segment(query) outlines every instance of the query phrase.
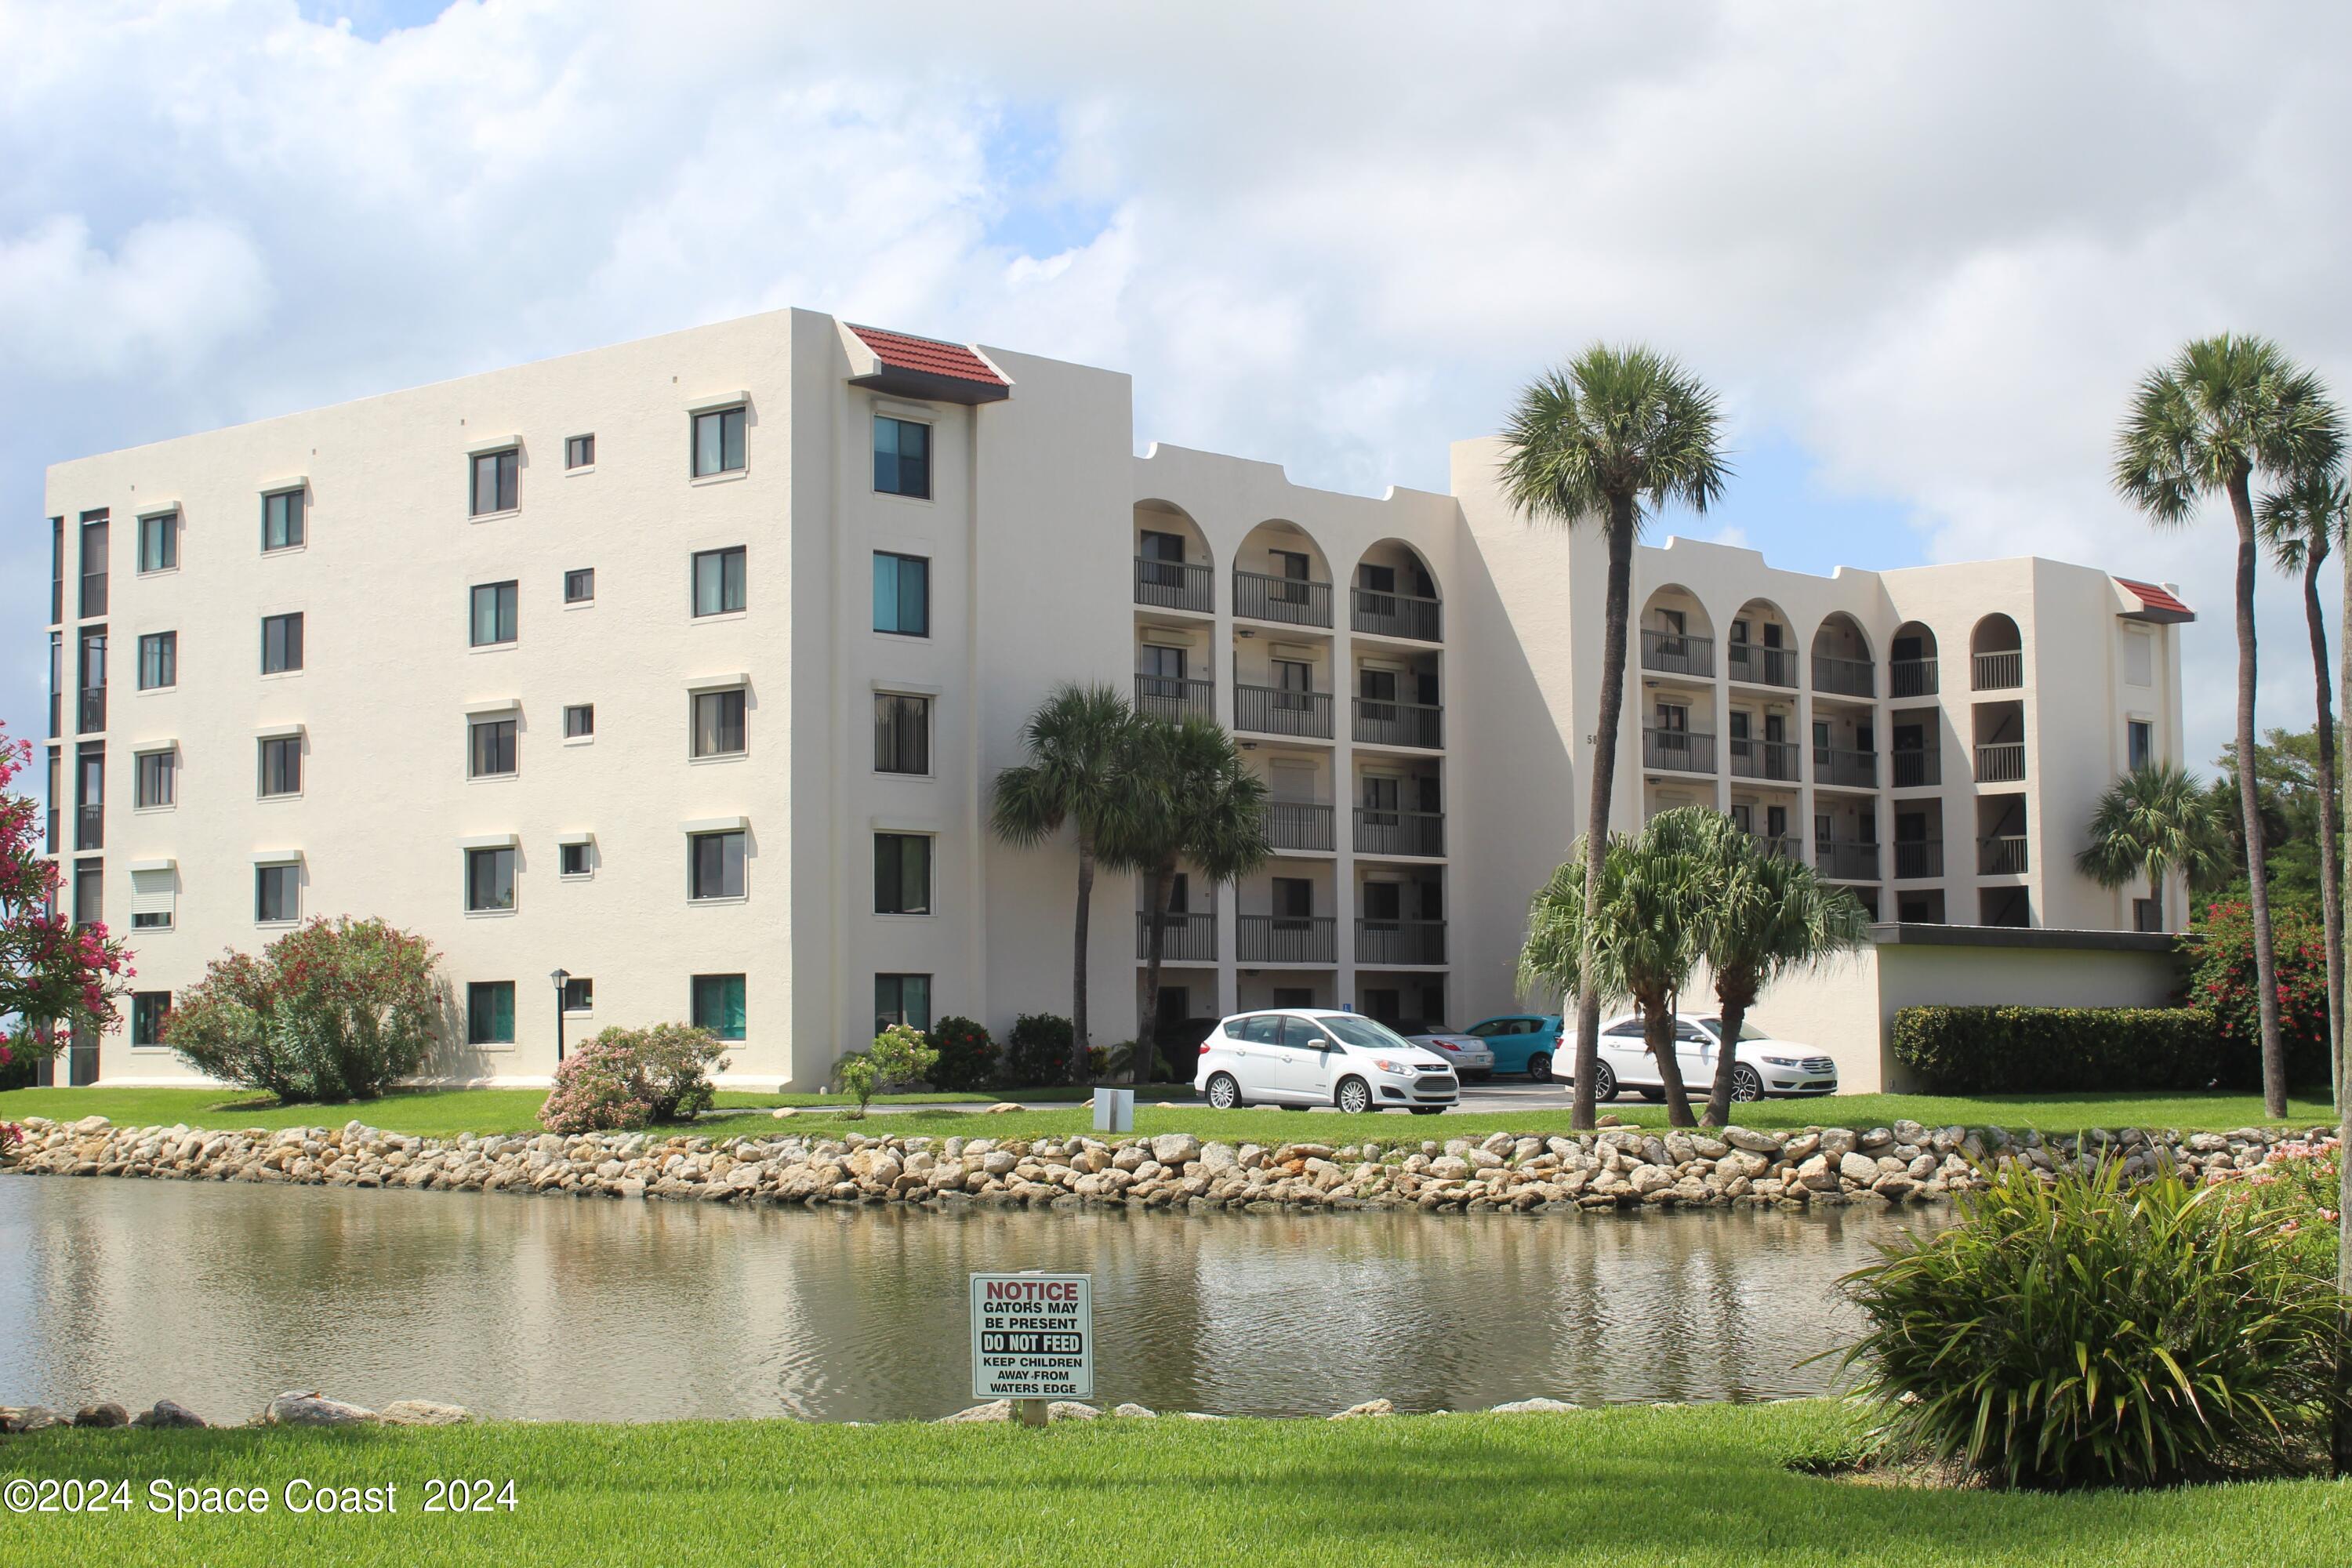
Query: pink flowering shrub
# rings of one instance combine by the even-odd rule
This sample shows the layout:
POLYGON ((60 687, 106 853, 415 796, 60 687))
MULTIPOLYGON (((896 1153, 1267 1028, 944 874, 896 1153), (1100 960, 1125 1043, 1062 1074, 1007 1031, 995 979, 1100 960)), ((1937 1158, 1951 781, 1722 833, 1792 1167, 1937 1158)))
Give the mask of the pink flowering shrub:
POLYGON ((2329 1273, 2334 1270, 2340 1218, 2340 1146, 2338 1138, 2330 1136, 2314 1140, 2296 1140, 2271 1146, 2261 1164, 2249 1170, 2210 1172, 2206 1177, 2207 1186, 2222 1189, 2217 1195, 2232 1206, 2261 1211, 2274 1218, 2284 1234, 2296 1237, 2299 1249, 2309 1253, 2315 1266, 2329 1273))
POLYGON ((642 1128, 653 1122, 690 1121, 716 1099, 707 1071, 725 1048, 709 1031, 683 1024, 662 1024, 640 1030, 609 1026, 569 1056, 557 1071, 554 1087, 539 1112, 540 1122, 551 1131, 566 1134, 642 1128))
POLYGON ((31 742, 11 739, 0 725, 0 1066, 49 1058, 58 1040, 77 1023, 109 1031, 119 1024, 112 1006, 133 973, 127 950, 100 921, 77 925, 57 907, 59 875, 56 864, 43 858, 45 837, 36 802, 9 787, 35 754, 31 742))
POLYGON ((271 1093, 285 1101, 332 1101, 373 1097, 420 1069, 437 1042, 445 999, 435 973, 439 958, 429 942, 377 919, 312 921, 269 944, 258 957, 232 952, 209 963, 204 979, 176 995, 163 1025, 163 1041, 193 1066, 219 1079, 271 1093))

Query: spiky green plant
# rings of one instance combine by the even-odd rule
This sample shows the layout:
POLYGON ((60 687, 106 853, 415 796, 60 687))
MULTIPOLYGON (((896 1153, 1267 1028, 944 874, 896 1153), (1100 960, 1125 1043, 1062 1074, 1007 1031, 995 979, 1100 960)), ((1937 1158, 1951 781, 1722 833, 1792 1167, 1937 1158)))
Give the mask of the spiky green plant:
POLYGON ((2228 858, 2226 826, 2215 809, 2211 795, 2187 771, 2168 763, 2152 763, 2118 776, 2100 796, 2088 828, 2088 842, 2077 856, 2078 869, 2105 888, 2120 889, 2144 877, 2159 909, 2164 883, 2175 872, 2196 884, 2213 875, 2228 858))

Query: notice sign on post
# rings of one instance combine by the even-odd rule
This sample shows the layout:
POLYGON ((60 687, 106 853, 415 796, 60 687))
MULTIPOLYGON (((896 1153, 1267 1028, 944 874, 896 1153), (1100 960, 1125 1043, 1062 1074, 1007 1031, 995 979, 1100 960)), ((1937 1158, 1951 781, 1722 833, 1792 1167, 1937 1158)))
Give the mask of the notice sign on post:
POLYGON ((1093 1395, 1093 1348, 1090 1275, 1027 1272, 971 1275, 972 1390, 975 1399, 1088 1399, 1093 1395))

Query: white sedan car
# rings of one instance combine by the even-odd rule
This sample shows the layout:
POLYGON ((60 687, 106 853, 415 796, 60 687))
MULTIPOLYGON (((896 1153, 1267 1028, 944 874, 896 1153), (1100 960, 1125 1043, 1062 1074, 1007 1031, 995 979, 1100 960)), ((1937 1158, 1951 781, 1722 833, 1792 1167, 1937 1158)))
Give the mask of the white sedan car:
POLYGON ((1324 1009, 1299 1008, 1250 1012, 1225 1017, 1201 1045, 1194 1087, 1213 1109, 1226 1110, 1250 1104, 1272 1104, 1297 1110, 1327 1104, 1351 1113, 1394 1108, 1433 1115, 1457 1102, 1459 1080, 1444 1058, 1360 1015, 1324 1009))
MULTIPOLYGON (((1834 1094, 1839 1084, 1835 1060, 1814 1047, 1770 1038, 1752 1024, 1744 1024, 1735 1058, 1732 1088, 1734 1100, 1749 1101, 1767 1098, 1834 1094)), ((1657 1065, 1644 1044, 1643 1020, 1638 1014, 1624 1014, 1604 1023, 1600 1037, 1595 1089, 1598 1100, 1612 1100, 1622 1089, 1632 1089, 1654 1102, 1665 1097, 1657 1065)), ((1712 1085, 1721 1055, 1721 1019, 1710 1015, 1676 1015, 1677 1061, 1687 1094, 1695 1100, 1705 1097, 1712 1085)), ((1566 1038, 1554 1060, 1553 1077, 1559 1081, 1573 1082, 1573 1041, 1566 1038)))

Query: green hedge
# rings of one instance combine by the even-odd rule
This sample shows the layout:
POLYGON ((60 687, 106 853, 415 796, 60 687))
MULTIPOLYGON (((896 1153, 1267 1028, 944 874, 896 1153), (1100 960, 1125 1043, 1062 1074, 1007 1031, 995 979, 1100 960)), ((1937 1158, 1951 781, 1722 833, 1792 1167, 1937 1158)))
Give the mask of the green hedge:
POLYGON ((1930 1091, 1953 1093, 2200 1089, 2211 1085, 2239 1089, 2259 1081, 2259 1063, 2221 1032, 2211 1013, 2194 1008, 2081 1008, 1931 1005, 1901 1009, 1894 1020, 1893 1050, 1896 1060, 1918 1073, 1930 1091))

